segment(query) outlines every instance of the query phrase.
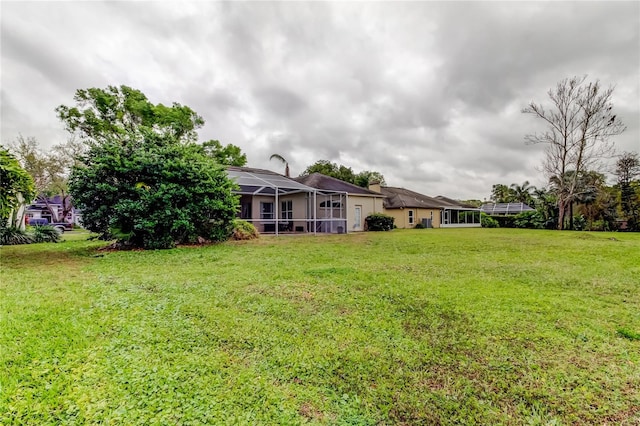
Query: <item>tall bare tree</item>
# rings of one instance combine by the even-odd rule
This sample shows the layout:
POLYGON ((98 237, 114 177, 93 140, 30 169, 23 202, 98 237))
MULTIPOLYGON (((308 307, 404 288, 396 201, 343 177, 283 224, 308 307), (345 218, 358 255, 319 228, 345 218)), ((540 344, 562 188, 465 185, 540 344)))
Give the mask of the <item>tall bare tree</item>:
POLYGON ((545 158, 543 165, 543 170, 547 178, 555 177, 559 212, 558 229, 563 229, 566 210, 573 201, 583 172, 597 170, 601 160, 613 154, 613 144, 611 137, 622 133, 627 128, 614 114, 611 99, 614 87, 602 88, 599 81, 587 82, 585 76, 565 79, 558 83, 555 89, 549 89, 548 94, 551 105, 548 109, 541 104, 531 102, 521 112, 533 115, 543 121, 546 127, 545 132, 530 134, 524 138, 528 144, 546 144, 545 158))

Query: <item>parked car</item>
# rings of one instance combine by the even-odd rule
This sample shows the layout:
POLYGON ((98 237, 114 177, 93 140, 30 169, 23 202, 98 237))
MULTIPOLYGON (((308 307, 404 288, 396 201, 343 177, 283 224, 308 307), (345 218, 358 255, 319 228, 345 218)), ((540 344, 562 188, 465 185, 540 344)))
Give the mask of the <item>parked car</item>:
POLYGON ((33 218, 28 220, 28 224, 31 226, 51 226, 58 230, 60 233, 64 233, 66 231, 70 231, 73 229, 73 225, 69 223, 63 222, 51 223, 45 218, 33 218))

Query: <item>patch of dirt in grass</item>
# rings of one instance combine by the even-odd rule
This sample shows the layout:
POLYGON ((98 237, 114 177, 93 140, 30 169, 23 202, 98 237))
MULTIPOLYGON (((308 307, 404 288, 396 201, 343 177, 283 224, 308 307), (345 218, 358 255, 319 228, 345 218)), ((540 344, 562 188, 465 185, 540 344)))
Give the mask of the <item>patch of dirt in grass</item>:
POLYGON ((619 425, 624 425, 633 426, 640 425, 640 407, 636 406, 619 412, 609 416, 605 417, 602 424, 619 425))
POLYGON ((320 420, 320 421, 324 419, 324 414, 310 403, 306 402, 300 406, 299 413, 302 416, 310 420, 320 420))

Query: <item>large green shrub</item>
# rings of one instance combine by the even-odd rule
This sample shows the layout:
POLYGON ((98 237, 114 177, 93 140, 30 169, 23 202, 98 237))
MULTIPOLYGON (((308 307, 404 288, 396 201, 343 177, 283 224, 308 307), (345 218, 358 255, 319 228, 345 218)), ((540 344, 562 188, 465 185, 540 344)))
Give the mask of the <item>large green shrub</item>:
POLYGON ((4 223, 0 223, 0 245, 12 245, 29 244, 33 242, 33 236, 25 231, 15 227, 9 226, 11 227, 6 226, 4 223))
MULTIPOLYGON (((238 204, 237 197, 231 192, 234 186, 210 149, 197 144, 197 130, 205 121, 189 107, 174 103, 171 107, 151 103, 141 91, 125 86, 110 86, 105 89, 94 88, 78 90, 74 98, 76 106, 59 106, 56 111, 68 130, 80 138, 88 149, 73 169, 70 179, 70 191, 78 207, 83 210, 83 226, 105 238, 116 238, 118 245, 149 248, 170 248, 179 243, 191 243, 202 239, 214 241, 226 240, 230 235, 238 204)), ((222 147, 219 143, 207 145, 215 151, 222 147)))
POLYGON ((394 218, 390 216, 383 214, 379 213, 375 213, 366 217, 365 221, 366 225, 368 231, 391 231, 394 227, 394 218))
POLYGON ((33 242, 37 243, 46 242, 58 243, 61 239, 61 232, 52 226, 45 225, 43 226, 36 226, 32 228, 33 242))
POLYGON ((526 211, 528 212, 523 212, 513 217, 513 224, 516 228, 545 229, 546 220, 540 212, 536 211, 526 211))
POLYGON ((497 221, 492 217, 483 212, 481 214, 481 226, 487 228, 498 228, 499 226, 498 221, 497 221))
POLYGON ((99 233, 105 239, 115 238, 120 245, 156 249, 169 248, 181 243, 194 243, 200 238, 212 241, 222 241, 230 236, 238 204, 237 196, 231 192, 235 185, 228 178, 223 168, 212 159, 204 155, 195 144, 177 142, 169 136, 161 137, 148 134, 145 139, 126 143, 114 142, 92 146, 82 158, 82 165, 74 167, 70 179, 70 191, 79 208, 83 210, 83 225, 91 231, 99 233))

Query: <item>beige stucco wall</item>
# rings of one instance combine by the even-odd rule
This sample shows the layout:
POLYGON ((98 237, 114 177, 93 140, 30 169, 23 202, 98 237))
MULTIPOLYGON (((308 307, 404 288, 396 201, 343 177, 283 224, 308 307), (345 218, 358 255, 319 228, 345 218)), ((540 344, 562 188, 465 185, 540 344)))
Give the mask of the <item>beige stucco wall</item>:
POLYGON ((384 214, 394 217, 396 228, 413 228, 417 223, 421 223, 423 219, 427 219, 432 218, 432 226, 439 229, 441 216, 439 209, 423 209, 415 208, 417 209, 406 208, 404 209, 385 209, 384 214), (409 211, 414 211, 414 222, 411 226, 409 222, 409 211))
POLYGON ((364 196, 356 195, 349 195, 347 205, 347 232, 356 232, 364 230, 365 222, 365 218, 371 214, 376 213, 383 213, 383 198, 363 195, 364 196), (361 214, 360 227, 356 227, 356 206, 361 206, 361 214))

